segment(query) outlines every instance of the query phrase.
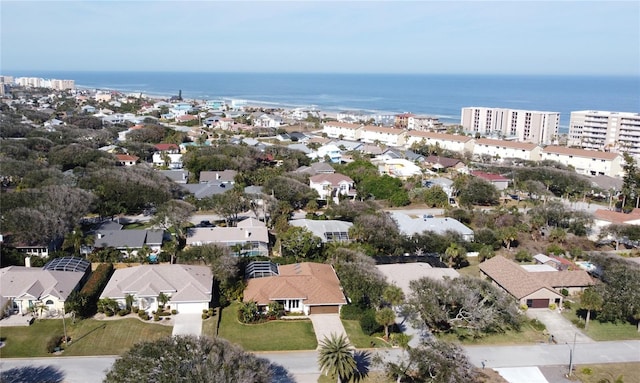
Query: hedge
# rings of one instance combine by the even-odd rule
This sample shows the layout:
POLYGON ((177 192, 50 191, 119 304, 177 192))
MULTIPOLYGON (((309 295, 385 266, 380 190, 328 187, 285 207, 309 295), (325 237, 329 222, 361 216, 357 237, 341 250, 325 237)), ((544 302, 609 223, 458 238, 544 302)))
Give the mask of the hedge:
POLYGON ((97 310, 97 302, 102 291, 109 280, 114 270, 113 263, 103 263, 97 267, 81 290, 80 295, 86 298, 86 304, 83 310, 82 317, 88 317, 94 315, 97 310))

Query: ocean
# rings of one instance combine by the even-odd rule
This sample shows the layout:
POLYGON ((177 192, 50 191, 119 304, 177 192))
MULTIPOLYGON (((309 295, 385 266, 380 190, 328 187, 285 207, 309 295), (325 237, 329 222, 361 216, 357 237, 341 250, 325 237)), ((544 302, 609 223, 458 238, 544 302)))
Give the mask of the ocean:
POLYGON ((567 133, 571 110, 600 110, 626 112, 640 112, 640 76, 553 76, 531 75, 440 75, 418 74, 309 74, 265 73, 204 73, 182 72, 69 72, 25 72, 3 73, 17 77, 37 77, 75 80, 77 87, 120 90, 126 92, 137 92, 157 96, 170 96, 182 91, 183 98, 201 100, 222 98, 247 100, 248 103, 275 107, 313 107, 326 111, 357 110, 394 113, 408 112, 436 116, 446 123, 460 123, 461 108, 472 106, 495 107, 560 112, 560 130, 567 133))

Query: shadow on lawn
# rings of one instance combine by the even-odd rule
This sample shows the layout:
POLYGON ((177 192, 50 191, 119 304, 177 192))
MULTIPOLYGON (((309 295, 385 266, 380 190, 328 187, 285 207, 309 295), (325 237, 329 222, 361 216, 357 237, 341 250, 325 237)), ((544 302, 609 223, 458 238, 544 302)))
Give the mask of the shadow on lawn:
POLYGON ((30 366, 18 367, 7 370, 0 373, 0 381, 3 383, 16 383, 31 382, 54 383, 63 383, 65 376, 64 372, 55 367, 56 366, 30 366))
POLYGON ((271 363, 270 368, 272 375, 272 382, 277 383, 295 383, 296 381, 292 374, 284 367, 280 365, 275 363, 271 363))
POLYGON ((106 323, 104 324, 102 324, 91 330, 79 337, 73 340, 73 343, 76 343, 85 337, 94 332, 100 329, 105 329, 107 325, 106 323))

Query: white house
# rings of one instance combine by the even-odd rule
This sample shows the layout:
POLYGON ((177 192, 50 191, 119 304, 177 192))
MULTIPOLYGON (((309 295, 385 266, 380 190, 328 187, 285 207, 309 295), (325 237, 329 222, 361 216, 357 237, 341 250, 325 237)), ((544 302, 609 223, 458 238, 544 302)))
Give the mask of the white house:
POLYGON ((388 175, 395 178, 404 179, 416 176, 422 176, 423 172, 421 168, 411 161, 402 158, 382 159, 374 159, 371 163, 377 164, 379 171, 381 175, 388 175))
POLYGON ((329 158, 329 162, 336 163, 340 163, 342 158, 342 154, 340 148, 333 144, 327 144, 320 147, 314 152, 308 154, 308 157, 314 159, 318 158, 323 159, 327 157, 329 158))
POLYGON ((547 146, 542 151, 541 160, 553 160, 574 168, 577 173, 589 176, 605 175, 613 177, 622 177, 624 172, 623 169, 623 156, 619 153, 605 152, 564 147, 562 146, 547 146))
POLYGON ((363 126, 359 124, 331 121, 324 123, 323 132, 329 137, 342 139, 350 141, 356 141, 360 139, 360 133, 363 126))
POLYGON ((346 196, 351 198, 355 197, 356 193, 354 186, 354 182, 350 177, 337 173, 331 174, 318 174, 310 177, 309 182, 310 182, 309 186, 317 192, 320 200, 326 200, 333 198, 337 204, 340 196, 346 196))
POLYGON ((414 131, 407 131, 407 140, 406 145, 409 147, 415 144, 422 145, 429 145, 438 146, 443 149, 461 153, 468 152, 473 152, 474 142, 473 138, 468 136, 432 132, 414 131))
POLYGON ((198 266, 178 264, 163 264, 159 265, 144 265, 122 268, 115 271, 99 298, 110 298, 116 300, 122 309, 126 306, 126 298, 128 294, 134 297, 133 305, 150 312, 158 310, 159 302, 158 298, 162 293, 169 298, 167 304, 170 309, 174 309, 181 313, 202 313, 203 310, 207 310, 212 299, 213 276, 211 270, 208 266, 198 266))
POLYGON ((465 241, 474 241, 474 231, 465 225, 453 218, 448 217, 442 218, 425 216, 417 218, 413 218, 406 214, 394 211, 389 213, 397 223, 399 229, 402 234, 409 236, 422 233, 426 231, 430 231, 439 234, 443 234, 448 231, 451 231, 459 233, 465 241))
POLYGON ((405 144, 406 140, 405 130, 386 127, 370 126, 363 126, 360 135, 360 139, 366 143, 378 143, 390 146, 401 146, 405 144))
POLYGON ((516 158, 524 160, 537 161, 541 159, 541 154, 542 148, 533 143, 529 143, 503 140, 480 138, 475 141, 473 152, 474 156, 479 157, 484 156, 488 156, 499 159, 512 158, 516 158))
POLYGON ((278 116, 263 114, 257 118, 253 120, 253 125, 257 127, 270 128, 276 128, 280 127, 283 123, 282 119, 278 116))

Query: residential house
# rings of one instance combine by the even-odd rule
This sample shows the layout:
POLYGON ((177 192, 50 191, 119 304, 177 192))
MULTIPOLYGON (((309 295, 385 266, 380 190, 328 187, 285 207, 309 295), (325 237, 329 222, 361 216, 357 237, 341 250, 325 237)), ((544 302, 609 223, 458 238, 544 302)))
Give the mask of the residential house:
POLYGON ((192 105, 188 103, 184 102, 177 102, 179 103, 171 104, 171 105, 169 109, 169 114, 173 115, 173 118, 175 118, 189 114, 193 109, 192 105))
POLYGON ((94 106, 90 105, 86 105, 81 108, 81 111, 86 114, 92 114, 96 113, 96 109, 94 106))
POLYGON ((476 139, 473 153, 476 158, 489 157, 496 160, 501 160, 509 158, 515 158, 530 161, 537 161, 541 159, 541 147, 536 144, 532 143, 494 139, 480 138, 481 139, 476 139))
POLYGON ((211 183, 211 182, 228 184, 229 185, 233 185, 235 182, 235 176, 237 175, 237 171, 233 170, 226 170, 222 171, 204 171, 200 172, 200 183, 211 183))
POLYGON ((216 244, 230 248, 233 255, 240 256, 269 256, 269 237, 267 228, 263 222, 253 218, 249 218, 242 221, 238 222, 237 227, 219 227, 193 228, 188 230, 187 238, 186 242, 187 246, 200 246, 208 244, 216 244))
POLYGON ((363 127, 360 132, 360 138, 363 142, 381 144, 389 146, 403 146, 406 142, 406 135, 405 130, 386 127, 381 127, 368 125, 363 127))
POLYGON ((445 278, 454 279, 460 275, 457 271, 451 268, 434 268, 429 263, 421 262, 413 263, 379 264, 375 266, 386 278, 387 282, 395 286, 400 287, 406 296, 410 296, 413 292, 410 287, 410 282, 425 278, 440 281, 444 280, 445 278))
POLYGON ((351 123, 356 124, 361 123, 363 124, 369 121, 372 117, 370 113, 363 111, 359 111, 341 111, 337 113, 336 117, 338 122, 345 123, 351 123))
POLYGON ((333 242, 350 242, 349 231, 353 224, 349 222, 334 220, 320 220, 298 219, 296 220, 290 220, 288 225, 304 228, 308 230, 315 236, 321 239, 322 243, 333 242))
POLYGON ((156 256, 160 253, 162 244, 164 239, 164 230, 158 229, 138 229, 122 230, 123 226, 118 223, 112 221, 103 224, 95 231, 93 249, 113 248, 119 250, 124 256, 136 256, 143 248, 148 249, 150 257, 156 256))
POLYGON ((132 166, 136 164, 139 159, 139 157, 131 155, 125 154, 116 154, 115 157, 116 155, 117 164, 121 166, 132 166))
POLYGON ((621 153, 606 152, 591 150, 578 149, 560 146, 547 146, 542 151, 541 159, 555 161, 565 165, 573 167, 578 174, 583 174, 588 176, 605 175, 613 177, 622 177, 624 173, 623 168, 623 159, 621 153))
POLYGON ((306 262, 286 265, 278 265, 272 264, 269 268, 274 270, 270 276, 251 278, 247 279, 247 286, 243 295, 243 302, 256 302, 261 310, 265 310, 270 303, 280 303, 285 311, 302 313, 306 315, 313 314, 338 314, 342 306, 348 304, 339 280, 332 266, 328 264, 306 262))
POLYGON ((354 198, 356 194, 354 187, 354 182, 350 177, 337 173, 330 174, 320 174, 310 177, 309 182, 310 182, 309 187, 317 191, 320 200, 326 200, 333 198, 337 204, 340 196, 345 196, 350 198, 354 198))
MULTIPOLYGON (((602 209, 597 209, 594 213, 594 220, 591 233, 590 233, 589 238, 594 241, 601 240, 600 235, 603 229, 612 224, 619 225, 640 225, 640 208, 636 208, 627 214, 621 211, 602 209)), ((605 238, 614 242, 619 242, 622 238, 616 238, 610 235, 605 238)))
POLYGON ((339 148, 343 151, 347 152, 352 151, 362 151, 364 144, 360 142, 356 141, 340 140, 333 140, 331 143, 339 148))
POLYGON ((451 179, 439 177, 440 178, 435 178, 424 181, 424 186, 429 188, 430 187, 437 186, 441 187, 444 192, 446 193, 449 198, 452 198, 454 190, 453 187, 453 182, 451 179))
POLYGON ((427 168, 437 172, 450 170, 450 169, 465 173, 468 172, 466 165, 458 159, 433 155, 431 155, 425 158, 424 162, 427 168))
POLYGON ((497 174, 488 173, 480 171, 471 171, 470 174, 476 177, 484 180, 494 185, 496 189, 500 191, 505 190, 508 186, 510 179, 507 178, 501 175, 497 174))
POLYGON ((413 131, 406 132, 407 138, 406 146, 410 147, 415 144, 417 145, 438 147, 444 150, 455 151, 453 152, 463 153, 467 152, 472 153, 474 149, 474 138, 467 136, 433 132, 413 131))
POLYGON ((182 162, 182 154, 180 153, 180 149, 179 145, 168 143, 155 144, 156 152, 153 153, 152 158, 152 162, 154 166, 162 167, 165 166, 171 169, 181 169, 183 165, 182 162))
POLYGON ((188 193, 192 194, 198 200, 216 195, 225 193, 233 188, 233 186, 227 183, 221 182, 210 181, 205 183, 195 184, 186 183, 180 185, 182 189, 188 193))
POLYGON ((300 173, 304 173, 312 175, 321 174, 331 174, 335 173, 335 169, 325 162, 315 162, 307 166, 302 166, 298 168, 295 172, 300 173))
POLYGON ((470 242, 474 240, 474 231, 465 225, 453 218, 449 217, 442 218, 425 215, 421 217, 415 218, 403 213, 395 211, 388 212, 398 225, 399 230, 403 235, 410 236, 428 231, 438 234, 443 234, 449 231, 452 231, 460 234, 463 239, 470 242))
POLYGON ((535 271, 529 272, 519 265, 501 256, 498 255, 480 264, 481 277, 491 280, 495 284, 517 299, 520 305, 525 305, 530 308, 547 308, 552 304, 562 307, 563 296, 561 292, 564 288, 571 294, 577 293, 594 284, 593 280, 584 270, 568 271, 535 271))
POLYGON ((188 180, 188 171, 182 170, 159 170, 160 173, 171 180, 172 181, 179 184, 187 184, 188 180))
POLYGON ((341 149, 337 146, 333 144, 327 144, 318 148, 315 152, 308 154, 308 158, 309 157, 313 159, 317 159, 324 160, 328 158, 329 162, 334 163, 340 163, 342 159, 341 149))
POLYGON ((392 177, 405 180, 409 178, 423 175, 423 169, 418 166, 414 163, 408 160, 400 158, 395 159, 376 159, 372 160, 372 163, 377 164, 380 175, 388 175, 392 177))
POLYGON ((339 138, 340 140, 357 141, 360 139, 360 135, 363 125, 359 124, 348 123, 342 122, 330 121, 324 123, 323 128, 323 133, 332 138, 339 138))
POLYGON ((274 129, 280 127, 283 123, 282 119, 278 116, 266 114, 263 114, 256 118, 252 120, 253 125, 257 127, 268 128, 272 128, 274 129))
POLYGON ((71 293, 80 289, 90 271, 90 266, 89 262, 82 260, 85 267, 70 271, 42 268, 30 267, 30 263, 27 257, 26 266, 10 266, 0 269, 0 299, 7 304, 8 314, 14 313, 24 315, 34 311, 39 314, 37 307, 42 305, 42 315, 54 317, 64 312, 64 304, 71 293))
POLYGON ((116 300, 121 308, 125 308, 128 294, 133 297, 133 305, 144 311, 157 311, 160 304, 158 297, 162 294, 168 297, 167 308, 177 310, 178 314, 186 313, 197 314, 209 309, 209 305, 212 300, 213 278, 210 267, 178 264, 160 264, 156 265, 142 265, 117 269, 113 274, 101 294, 100 299, 108 298, 116 300))

